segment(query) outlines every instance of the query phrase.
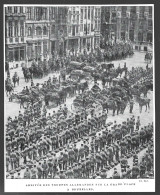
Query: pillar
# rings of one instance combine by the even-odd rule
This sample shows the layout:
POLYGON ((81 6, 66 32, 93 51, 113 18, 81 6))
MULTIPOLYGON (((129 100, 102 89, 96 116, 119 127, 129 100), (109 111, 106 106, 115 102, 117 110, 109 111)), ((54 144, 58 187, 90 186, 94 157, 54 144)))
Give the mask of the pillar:
POLYGON ((15 24, 13 20, 12 25, 12 37, 16 36, 15 35, 15 30, 14 32, 15 28, 14 30, 15 27, 15 24))
POLYGON ((121 7, 118 7, 117 14, 117 32, 116 36, 118 40, 121 39, 121 7))
POLYGON ((6 22, 6 32, 8 38, 9 36, 9 25, 7 20, 6 22))
POLYGON ((31 19, 34 20, 35 20, 35 14, 34 16, 35 11, 35 7, 31 7, 31 19))
POLYGON ((18 22, 18 37, 20 37, 20 19, 18 22))
POLYGON ((138 43, 138 39, 139 25, 139 6, 136 6, 136 12, 137 18, 135 24, 134 37, 135 42, 138 43))
POLYGON ((127 24, 128 22, 127 26, 127 30, 128 34, 127 39, 129 39, 130 27, 130 6, 127 6, 127 11, 126 16, 127 14, 127 22, 128 20, 127 24))

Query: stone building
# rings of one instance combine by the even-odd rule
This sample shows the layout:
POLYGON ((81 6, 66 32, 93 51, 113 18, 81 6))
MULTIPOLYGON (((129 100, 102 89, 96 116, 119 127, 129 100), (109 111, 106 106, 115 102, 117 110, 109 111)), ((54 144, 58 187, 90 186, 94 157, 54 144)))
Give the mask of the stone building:
POLYGON ((27 56, 28 60, 32 60, 34 58, 36 58, 36 60, 46 57, 49 51, 49 47, 50 40, 49 42, 50 32, 50 25, 49 8, 48 6, 44 7, 40 7, 28 6, 30 7, 25 7, 26 9, 26 24, 25 22, 26 27, 25 30, 26 28, 26 58, 27 56))
POLYGON ((6 48, 6 57, 9 61, 13 60, 18 61, 26 60, 27 62, 32 60, 35 58, 36 60, 40 59, 42 60, 47 57, 56 56, 62 56, 70 52, 74 53, 86 51, 90 51, 100 44, 100 39, 101 12, 101 6, 34 6, 23 6, 19 7, 14 6, 10 7, 5 7, 5 18, 6 48))
POLYGON ((148 42, 152 42, 152 32, 153 28, 152 21, 152 6, 102 6, 101 19, 101 31, 106 40, 112 38, 113 35, 117 40, 121 39, 125 40, 129 39, 135 43, 139 43, 139 44, 148 42))
POLYGON ((13 6, 6 6, 5 9, 5 57, 9 62, 14 61, 17 63, 25 60, 26 52, 26 43, 25 26, 25 22, 26 18, 25 13, 25 7, 13 6))
POLYGON ((70 51, 74 51, 75 53, 79 52, 83 52, 85 48, 86 51, 90 51, 96 47, 94 46, 98 46, 100 42, 100 34, 101 14, 101 7, 99 6, 72 6, 74 7, 69 7, 68 16, 68 50, 70 51))

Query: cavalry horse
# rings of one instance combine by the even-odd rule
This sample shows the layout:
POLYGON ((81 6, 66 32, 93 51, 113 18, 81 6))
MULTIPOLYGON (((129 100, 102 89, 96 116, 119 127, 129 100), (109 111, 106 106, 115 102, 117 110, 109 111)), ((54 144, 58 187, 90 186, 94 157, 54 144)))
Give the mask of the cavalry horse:
POLYGON ((148 60, 151 64, 152 58, 152 53, 147 52, 145 55, 145 59, 144 60, 148 62, 148 60))
POLYGON ((141 95, 137 95, 136 97, 136 101, 137 101, 139 105, 139 110, 141 114, 143 106, 147 107, 146 108, 145 113, 147 110, 147 108, 150 109, 150 101, 152 101, 148 98, 143 98, 139 96, 141 95))

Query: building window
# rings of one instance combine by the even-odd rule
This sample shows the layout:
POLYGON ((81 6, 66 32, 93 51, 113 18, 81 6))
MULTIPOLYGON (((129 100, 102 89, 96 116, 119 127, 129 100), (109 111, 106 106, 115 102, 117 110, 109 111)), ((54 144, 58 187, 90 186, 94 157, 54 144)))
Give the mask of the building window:
POLYGON ((31 8, 29 6, 27 10, 27 15, 28 19, 31 19, 31 8))
POLYGON ((94 31, 93 27, 93 23, 91 23, 91 31, 94 31))
POLYGON ((87 33, 87 24, 84 24, 84 33, 88 34, 87 33))
POLYGON ((47 8, 43 8, 43 19, 46 20, 47 18, 47 8))
POLYGON ((15 21, 15 34, 14 34, 16 38, 18 35, 18 21, 15 21))
POLYGON ((31 36, 31 27, 29 27, 28 30, 28 36, 31 36))
POLYGON ((53 6, 51 9, 51 12, 52 10, 51 15, 52 19, 56 18, 55 17, 55 8, 53 6))
POLYGON ((83 24, 80 24, 80 30, 82 33, 83 29, 83 24))
POLYGON ((51 32, 51 34, 55 34, 55 25, 52 25, 51 32))
POLYGON ((149 15, 152 15, 152 8, 153 7, 149 6, 149 15))
POLYGON ((78 33, 78 26, 76 26, 76 33, 78 33))
POLYGON ((17 13, 17 7, 14 7, 14 13, 17 13))
POLYGON ((36 30, 36 35, 42 35, 42 32, 41 27, 37 27, 36 30))
POLYGON ((87 8, 85 7, 84 19, 88 18, 87 17, 87 8))
POLYGON ((90 19, 90 7, 88 7, 88 19, 90 19))
POLYGON ((23 7, 20 7, 20 13, 23 13, 23 7))
MULTIPOLYGON (((44 11, 42 7, 38 7, 40 8, 35 8, 35 19, 37 20, 41 20, 42 19, 42 15, 44 19, 45 15, 44 13, 44 17, 43 14, 44 11)), ((45 7, 45 9, 46 9, 46 8, 45 7)))
POLYGON ((12 13, 12 7, 8 7, 8 13, 12 13))
POLYGON ((88 35, 90 32, 90 24, 88 24, 87 33, 88 35))
POLYGON ((24 24, 22 20, 20 23, 20 36, 24 36, 24 24))
POLYGON ((98 30, 98 22, 99 21, 95 20, 95 30, 98 30))
POLYGON ((12 25, 12 21, 9 21, 9 37, 12 37, 12 32, 13 28, 12 25))
POLYGON ((47 41, 44 41, 43 44, 43 54, 46 55, 47 53, 47 41))
POLYGON ((92 6, 91 11, 91 19, 93 19, 93 14, 94 8, 92 6))
POLYGON ((69 34, 71 34, 71 26, 69 26, 69 34))
POLYGON ((43 35, 47 35, 47 29, 45 25, 43 28, 43 35))
POLYGON ((81 9, 81 20, 83 23, 83 9, 81 9))

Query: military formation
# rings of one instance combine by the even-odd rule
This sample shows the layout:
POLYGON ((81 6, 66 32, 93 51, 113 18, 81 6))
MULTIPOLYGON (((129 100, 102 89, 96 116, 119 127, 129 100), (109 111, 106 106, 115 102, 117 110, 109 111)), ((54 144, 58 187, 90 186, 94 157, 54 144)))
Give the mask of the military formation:
MULTIPOLYGON (((23 105, 24 113, 20 110, 18 115, 13 118, 8 117, 6 125, 6 177, 14 179, 103 179, 107 178, 120 179, 154 178, 153 169, 154 171, 154 164, 153 123, 149 123, 144 126, 141 123, 140 116, 133 116, 129 117, 121 123, 115 122, 108 122, 108 112, 104 107, 102 112, 97 114, 96 108, 92 108, 92 112, 88 112, 84 105, 80 111, 72 112, 68 109, 66 100, 60 104, 58 110, 51 113, 48 108, 48 100, 45 100, 45 106, 39 97, 32 100, 34 101, 26 101, 26 105, 23 105)), ((56 82, 60 84, 66 79, 62 79, 53 77, 43 84, 43 88, 49 88, 51 84, 56 82)), ((132 74, 130 71, 130 77, 133 77, 133 72, 137 77, 137 82, 143 73, 151 74, 151 71, 132 70, 132 74)), ((31 77, 31 88, 24 87, 23 93, 31 94, 32 88, 38 87, 31 77)), ((133 99, 130 103, 130 114, 134 112, 133 99)), ((71 55, 70 58, 73 60, 78 61, 79 58, 71 55)), ((61 66, 55 71, 61 71, 61 66)), ((97 80, 93 83, 97 86, 97 80)), ((18 77, 15 72, 14 78, 18 77)), ((90 60, 89 54, 87 59, 90 60)), ((69 62, 67 60, 66 67, 69 62)), ((127 46, 128 50, 131 47, 127 46)), ((9 95, 9 101, 11 97, 9 95)))

